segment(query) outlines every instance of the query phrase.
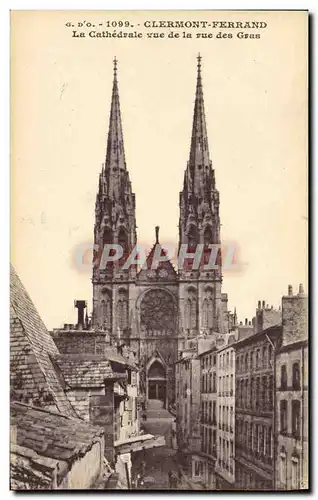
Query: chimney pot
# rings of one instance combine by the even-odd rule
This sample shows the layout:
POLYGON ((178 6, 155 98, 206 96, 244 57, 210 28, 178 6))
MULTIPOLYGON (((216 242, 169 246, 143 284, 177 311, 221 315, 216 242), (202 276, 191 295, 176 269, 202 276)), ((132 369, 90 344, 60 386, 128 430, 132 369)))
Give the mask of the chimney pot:
POLYGON ((262 304, 262 308, 265 309, 265 302, 263 299, 262 304))
POLYGON ((249 324, 248 323, 248 319, 246 317, 245 319, 245 325, 249 324))
POLYGON ((241 320, 240 323, 241 327, 243 323, 242 322, 241 320))
POLYGON ((258 309, 261 309, 261 302, 259 299, 258 304, 258 309))
POLYGON ((293 290, 292 285, 289 285, 288 288, 288 295, 291 296, 293 295, 293 290))
POLYGON ((64 326, 64 330, 67 330, 68 328, 68 324, 65 323, 64 326))
POLYGON ((77 325, 81 325, 81 327, 84 327, 84 311, 87 305, 86 301, 84 300, 76 300, 75 302, 74 300, 74 305, 78 310, 78 318, 77 325))
POLYGON ((249 324, 250 327, 251 325, 251 321, 250 320, 248 324, 249 324))
POLYGON ((299 292, 300 296, 302 294, 304 294, 304 288, 303 284, 300 284, 299 287, 299 292))

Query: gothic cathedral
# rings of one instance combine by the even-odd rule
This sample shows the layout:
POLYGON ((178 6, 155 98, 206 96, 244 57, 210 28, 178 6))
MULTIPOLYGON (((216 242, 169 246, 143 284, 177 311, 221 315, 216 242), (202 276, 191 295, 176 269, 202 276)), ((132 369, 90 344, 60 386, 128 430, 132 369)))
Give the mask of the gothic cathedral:
MULTIPOLYGON (((123 269, 127 257, 137 244, 135 205, 135 199, 126 165, 117 76, 117 63, 115 59, 106 159, 101 171, 95 209, 94 243, 101 251, 95 251, 94 263, 101 256, 105 245, 118 244, 124 249, 120 259, 102 266, 93 266, 93 310, 92 321, 95 328, 108 330, 111 336, 119 338, 135 352, 141 366, 141 388, 147 399, 161 399, 166 406, 174 402, 175 383, 174 364, 178 358, 178 352, 185 347, 185 343, 201 335, 220 334, 227 332, 227 295, 221 293, 222 276, 221 269, 221 254, 217 257, 215 267, 206 271, 201 264, 195 270, 190 257, 177 271, 169 260, 160 262, 155 270, 151 264, 158 253, 166 251, 160 247, 159 228, 156 228, 156 240, 141 270, 135 265, 123 269)), ((189 161, 185 170, 183 188, 180 193, 179 248, 186 245, 188 257, 200 243, 203 247, 203 262, 207 260, 208 244, 220 244, 219 194, 216 188, 214 172, 209 154, 203 95, 201 68, 201 57, 198 56, 196 91, 189 161)))

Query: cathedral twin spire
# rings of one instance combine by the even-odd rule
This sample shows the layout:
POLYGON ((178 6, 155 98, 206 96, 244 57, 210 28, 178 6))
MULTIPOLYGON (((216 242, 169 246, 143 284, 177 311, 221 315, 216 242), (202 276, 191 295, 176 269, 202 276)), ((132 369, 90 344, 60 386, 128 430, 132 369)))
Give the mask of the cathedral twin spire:
MULTIPOLYGON (((196 233, 196 243, 201 242, 200 234, 205 228, 209 228, 209 242, 218 243, 219 239, 218 193, 215 188, 214 173, 209 155, 208 140, 204 106, 201 66, 201 58, 200 53, 197 58, 197 77, 191 141, 189 159, 185 173, 183 190, 180 194, 180 210, 179 233, 180 243, 188 243, 189 237, 189 230, 196 233)), ((124 228, 130 246, 136 243, 135 230, 135 201, 126 165, 118 86, 117 67, 117 59, 114 58, 114 73, 105 164, 100 175, 99 190, 96 201, 95 244, 99 240, 103 241, 102 227, 107 226, 112 234, 112 241, 117 243, 116 232, 120 228, 124 228)))

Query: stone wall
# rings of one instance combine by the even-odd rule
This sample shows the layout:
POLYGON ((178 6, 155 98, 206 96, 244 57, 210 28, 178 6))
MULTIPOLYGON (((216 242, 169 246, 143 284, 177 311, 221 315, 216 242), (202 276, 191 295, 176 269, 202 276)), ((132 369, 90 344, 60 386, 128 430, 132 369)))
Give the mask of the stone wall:
POLYGON ((99 442, 95 443, 87 453, 73 464, 71 469, 63 481, 58 487, 58 489, 88 489, 92 488, 101 475, 104 446, 104 438, 101 438, 99 442))
POLYGON ((97 354, 101 354, 105 352, 108 337, 106 333, 97 333, 92 330, 81 330, 77 331, 60 329, 62 330, 54 330, 51 335, 58 349, 61 354, 76 354, 80 353, 97 354))

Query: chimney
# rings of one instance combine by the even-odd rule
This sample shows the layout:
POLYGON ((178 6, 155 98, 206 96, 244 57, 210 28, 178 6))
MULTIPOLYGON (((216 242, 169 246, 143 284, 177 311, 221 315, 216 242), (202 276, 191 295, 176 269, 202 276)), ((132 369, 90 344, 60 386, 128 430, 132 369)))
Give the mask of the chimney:
POLYGON ((74 307, 78 309, 78 316, 77 327, 85 328, 84 327, 84 311, 87 305, 86 301, 84 300, 75 300, 74 303, 74 307))
POLYGON ((303 295, 304 293, 304 289, 303 284, 300 284, 299 287, 299 294, 297 295, 303 295))
POLYGON ((291 296, 293 295, 293 290, 292 285, 288 285, 288 295, 291 296))
POLYGON ((252 324, 251 320, 250 322, 249 320, 248 325, 251 326, 252 324))
POLYGON ((262 304, 262 308, 265 309, 265 302, 263 299, 262 304))
POLYGON ((259 299, 258 304, 258 309, 261 309, 261 302, 259 299))
POLYGON ((248 320, 249 319, 245 318, 245 323, 246 327, 248 324, 248 320))

